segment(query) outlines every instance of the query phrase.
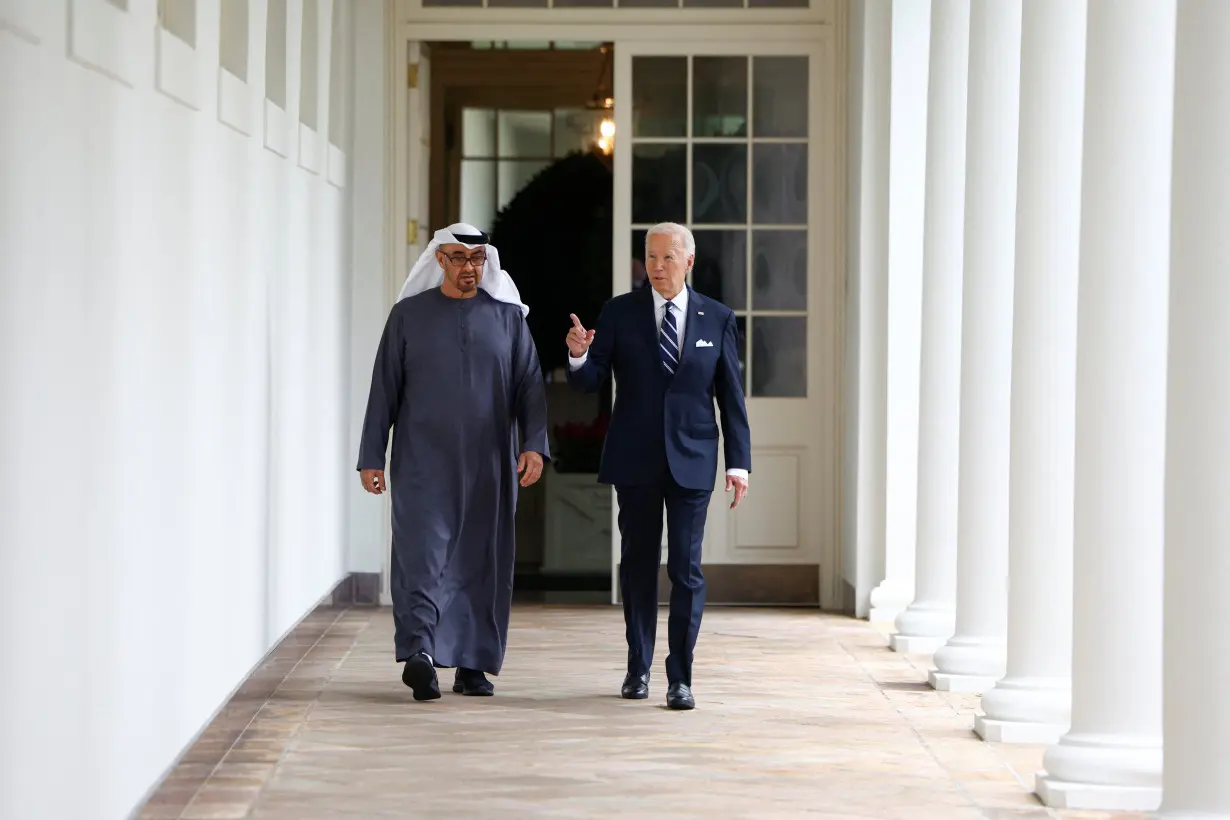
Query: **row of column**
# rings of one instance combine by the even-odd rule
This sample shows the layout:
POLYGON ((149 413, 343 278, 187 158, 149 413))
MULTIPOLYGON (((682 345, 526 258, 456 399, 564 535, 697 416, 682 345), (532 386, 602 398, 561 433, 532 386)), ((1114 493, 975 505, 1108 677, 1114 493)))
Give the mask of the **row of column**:
POLYGON ((927 112, 914 601, 897 616, 894 650, 934 653, 933 687, 984 693, 975 731, 988 741, 1050 743, 1035 791, 1055 807, 1162 810, 1165 817, 1230 817, 1230 699, 1222 694, 1230 678, 1230 381, 1230 113, 1230 4, 1222 0, 932 0, 927 112))

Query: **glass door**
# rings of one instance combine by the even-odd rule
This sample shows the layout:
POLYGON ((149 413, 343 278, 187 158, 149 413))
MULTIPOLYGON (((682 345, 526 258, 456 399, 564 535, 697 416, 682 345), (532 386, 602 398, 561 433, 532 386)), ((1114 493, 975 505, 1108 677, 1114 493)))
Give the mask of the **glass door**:
MULTIPOLYGON (((689 226, 696 239, 696 259, 688 281, 697 292, 722 302, 736 312, 745 390, 752 427, 753 465, 749 496, 737 511, 731 511, 720 474, 706 525, 704 559, 712 601, 734 603, 817 603, 819 578, 798 586, 801 567, 819 565, 826 520, 838 512, 824 473, 836 470, 837 346, 832 318, 841 298, 834 251, 836 209, 844 203, 834 179, 838 118, 832 115, 833 59, 815 41, 792 43, 618 43, 616 48, 615 293, 645 287, 644 244, 647 228, 666 220, 689 226)), ((618 584, 619 536, 613 532, 612 576, 618 584)), ((664 601, 670 589, 663 573, 664 601)))

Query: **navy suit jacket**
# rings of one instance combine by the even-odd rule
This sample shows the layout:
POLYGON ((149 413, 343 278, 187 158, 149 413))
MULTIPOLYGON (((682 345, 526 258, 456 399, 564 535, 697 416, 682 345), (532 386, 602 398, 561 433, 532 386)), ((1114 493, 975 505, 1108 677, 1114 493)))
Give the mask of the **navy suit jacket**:
POLYGON ((720 409, 726 467, 751 470, 750 431, 743 390, 735 315, 729 308, 690 289, 678 370, 672 378, 662 368, 659 351, 659 331, 651 290, 647 288, 612 298, 602 307, 586 362, 576 370, 569 369, 568 378, 573 387, 585 392, 597 392, 612 373, 616 382, 616 398, 602 453, 598 482, 618 486, 663 482, 668 473, 683 488, 712 491, 717 479, 719 430, 714 407, 720 409), (696 346, 702 339, 712 346, 696 346))

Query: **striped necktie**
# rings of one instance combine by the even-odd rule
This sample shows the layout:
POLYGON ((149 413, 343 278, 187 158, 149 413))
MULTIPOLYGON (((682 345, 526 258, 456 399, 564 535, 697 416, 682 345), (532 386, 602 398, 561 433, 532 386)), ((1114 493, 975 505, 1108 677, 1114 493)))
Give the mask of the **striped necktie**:
POLYGON ((660 333, 660 358, 664 369, 668 376, 673 376, 678 365, 679 357, 679 347, 676 321, 673 314, 673 303, 666 301, 665 310, 660 333))

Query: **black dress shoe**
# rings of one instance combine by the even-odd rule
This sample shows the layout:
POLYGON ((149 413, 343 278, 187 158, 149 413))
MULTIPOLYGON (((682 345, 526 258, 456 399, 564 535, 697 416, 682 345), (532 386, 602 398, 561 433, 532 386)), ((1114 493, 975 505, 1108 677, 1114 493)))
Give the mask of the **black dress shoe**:
POLYGON ((621 690, 621 697, 627 699, 644 699, 648 697, 648 687, 650 676, 648 672, 638 675, 628 672, 625 678, 621 690))
POLYGON ((670 684, 667 694, 667 704, 670 709, 681 710, 690 710, 695 708, 695 702, 689 686, 679 682, 670 684))
POLYGON ((492 696, 494 692, 494 686, 481 671, 463 668, 458 668, 455 677, 453 688, 453 692, 467 696, 492 696))
POLYGON ((418 701, 434 700, 441 697, 436 673, 431 658, 425 653, 420 652, 407 660, 403 668, 402 677, 403 683, 412 689, 414 699, 418 701))

